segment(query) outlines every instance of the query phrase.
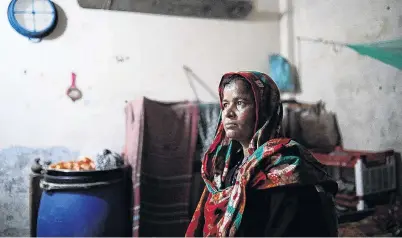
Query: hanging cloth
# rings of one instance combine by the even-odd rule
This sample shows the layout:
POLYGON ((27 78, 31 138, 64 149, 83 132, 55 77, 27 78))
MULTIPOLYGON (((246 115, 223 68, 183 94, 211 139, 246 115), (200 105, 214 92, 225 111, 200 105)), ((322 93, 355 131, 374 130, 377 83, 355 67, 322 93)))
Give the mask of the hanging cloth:
POLYGON ((360 54, 365 55, 378 60, 384 63, 395 67, 402 70, 402 39, 397 39, 397 40, 377 42, 378 43, 362 44, 347 44, 346 46, 354 50, 360 54))
POLYGON ((402 38, 393 40, 376 42, 375 43, 357 44, 348 44, 325 40, 319 39, 314 39, 306 37, 301 37, 297 37, 298 40, 307 41, 324 44, 347 47, 353 50, 362 55, 365 55, 372 58, 394 67, 402 71, 402 38))
POLYGON ((281 92, 292 92, 295 88, 295 83, 292 78, 292 71, 291 66, 287 59, 282 56, 278 54, 273 54, 269 56, 269 61, 270 75, 278 87, 281 92))

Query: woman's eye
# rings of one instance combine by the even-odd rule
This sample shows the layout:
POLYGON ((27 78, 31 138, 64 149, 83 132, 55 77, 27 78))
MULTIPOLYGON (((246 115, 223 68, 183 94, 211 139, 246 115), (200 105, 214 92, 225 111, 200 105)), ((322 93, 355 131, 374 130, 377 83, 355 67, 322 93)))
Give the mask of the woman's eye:
POLYGON ((228 105, 228 103, 223 103, 223 108, 226 108, 228 105))
POLYGON ((244 102, 240 101, 238 101, 237 104, 239 106, 243 106, 244 104, 244 102))

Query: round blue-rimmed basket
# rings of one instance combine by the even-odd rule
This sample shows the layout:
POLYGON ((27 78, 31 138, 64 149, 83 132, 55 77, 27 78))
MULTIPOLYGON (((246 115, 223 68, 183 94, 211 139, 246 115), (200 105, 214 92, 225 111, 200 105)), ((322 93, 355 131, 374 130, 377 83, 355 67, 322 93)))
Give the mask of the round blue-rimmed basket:
POLYGON ((57 11, 55 6, 53 2, 49 0, 12 0, 8 7, 8 19, 12 27, 20 34, 34 41, 39 41, 43 38, 49 35, 55 28, 57 24, 57 11))

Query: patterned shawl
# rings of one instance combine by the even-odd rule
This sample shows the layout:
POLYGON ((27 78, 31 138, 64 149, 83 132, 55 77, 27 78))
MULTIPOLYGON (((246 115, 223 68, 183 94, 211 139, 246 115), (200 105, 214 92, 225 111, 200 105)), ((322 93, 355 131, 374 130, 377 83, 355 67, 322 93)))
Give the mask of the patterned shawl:
POLYGON ((223 76, 219 88, 220 99, 222 102, 223 92, 223 80, 234 75, 240 75, 250 83, 254 94, 256 115, 254 134, 248 149, 250 155, 240 167, 234 185, 222 189, 216 186, 214 179, 214 172, 217 167, 224 167, 219 169, 221 173, 219 178, 223 183, 227 175, 231 159, 234 155, 234 146, 231 140, 225 136, 224 127, 220 117, 214 140, 204 157, 202 167, 202 177, 206 186, 195 211, 186 233, 186 237, 202 236, 206 237, 211 236, 220 237, 235 236, 241 222, 246 203, 246 188, 263 189, 294 184, 315 184, 328 179, 322 165, 307 151, 297 143, 289 139, 279 138, 279 134, 283 111, 277 86, 269 76, 258 72, 240 72, 236 73, 228 73, 223 76))

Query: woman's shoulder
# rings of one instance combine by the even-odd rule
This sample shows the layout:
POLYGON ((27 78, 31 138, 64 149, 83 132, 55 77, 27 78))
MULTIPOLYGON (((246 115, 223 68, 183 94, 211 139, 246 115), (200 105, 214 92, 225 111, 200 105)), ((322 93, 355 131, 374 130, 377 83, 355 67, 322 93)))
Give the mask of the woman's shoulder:
POLYGON ((302 149, 307 150, 304 146, 295 140, 290 138, 275 138, 269 140, 261 146, 266 147, 271 147, 280 145, 288 147, 297 147, 302 149))
POLYGON ((288 138, 276 138, 278 139, 273 139, 264 144, 265 150, 273 149, 280 154, 287 156, 296 156, 300 157, 304 159, 313 160, 314 162, 318 162, 311 152, 311 151, 298 142, 292 139, 288 138))
POLYGON ((301 144, 294 140, 289 138, 278 138, 274 139, 271 139, 261 146, 262 151, 266 152, 270 152, 263 155, 275 155, 288 156, 299 157, 300 159, 304 159, 309 160, 312 162, 319 163, 312 153, 301 144))
MULTIPOLYGON (((264 150, 265 151, 269 151, 272 153, 267 153, 266 161, 270 164, 269 168, 269 172, 287 172, 286 168, 293 168, 293 172, 288 174, 297 174, 297 185, 312 185, 319 185, 325 188, 326 191, 330 191, 332 194, 336 194, 337 190, 337 183, 328 175, 326 166, 318 161, 311 152, 302 145, 296 141, 288 138, 280 138, 268 141, 264 150)), ((310 187, 306 190, 315 190, 310 187)), ((280 177, 284 177, 282 173, 280 177)), ((301 189, 295 189, 296 191, 301 189)))

